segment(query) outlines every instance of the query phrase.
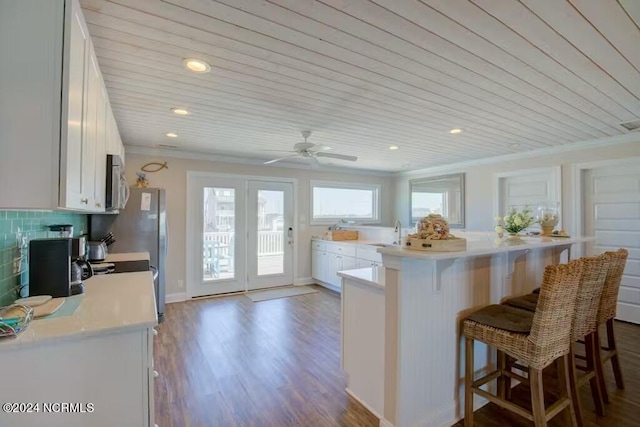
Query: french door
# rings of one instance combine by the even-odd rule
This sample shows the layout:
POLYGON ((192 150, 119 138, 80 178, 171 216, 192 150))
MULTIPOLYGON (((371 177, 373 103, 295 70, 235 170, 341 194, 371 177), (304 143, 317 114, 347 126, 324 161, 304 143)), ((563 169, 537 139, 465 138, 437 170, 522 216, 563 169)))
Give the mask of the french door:
POLYGON ((190 297, 235 292, 293 284, 293 184, 286 182, 263 181, 236 177, 195 174, 188 177, 187 278, 187 292, 190 297))
POLYGON ((248 238, 248 278, 247 289, 252 290, 293 284, 293 199, 293 187, 291 183, 254 181, 248 181, 248 214, 247 218, 248 238))

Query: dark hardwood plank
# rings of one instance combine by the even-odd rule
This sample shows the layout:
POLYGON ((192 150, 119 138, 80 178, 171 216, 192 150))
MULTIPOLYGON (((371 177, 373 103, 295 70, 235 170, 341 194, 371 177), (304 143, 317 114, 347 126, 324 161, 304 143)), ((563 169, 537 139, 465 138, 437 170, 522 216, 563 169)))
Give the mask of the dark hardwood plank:
POLYGON ((160 374, 155 385, 156 422, 160 427, 235 426, 277 427, 290 426, 326 427, 343 426, 378 427, 378 419, 345 393, 346 379, 340 367, 340 299, 338 294, 317 286, 318 293, 254 303, 242 295, 198 300, 167 305, 164 322, 157 328, 159 333, 155 342, 155 368, 160 374))
MULTIPOLYGON (((620 356, 620 360, 625 378, 625 390, 618 390, 610 362, 605 365, 606 384, 611 403, 605 406, 607 416, 601 417, 596 414, 593 400, 590 394, 590 386, 581 387, 580 392, 585 427, 603 426, 630 427, 640 425, 640 326, 623 322, 615 321, 616 342, 620 356)), ((474 426, 479 427, 517 427, 532 426, 532 423, 508 411, 503 410, 491 403, 474 412, 474 426)), ((513 391, 514 402, 531 409, 529 387, 518 386, 513 391)), ((549 422, 549 426, 564 426, 562 417, 557 417, 549 422)), ((461 421, 454 426, 461 427, 465 424, 461 421)), ((546 390, 547 377, 545 377, 545 388, 546 390)), ((552 387, 556 385, 550 380, 552 387)), ((601 336, 607 335, 601 331, 601 336)))

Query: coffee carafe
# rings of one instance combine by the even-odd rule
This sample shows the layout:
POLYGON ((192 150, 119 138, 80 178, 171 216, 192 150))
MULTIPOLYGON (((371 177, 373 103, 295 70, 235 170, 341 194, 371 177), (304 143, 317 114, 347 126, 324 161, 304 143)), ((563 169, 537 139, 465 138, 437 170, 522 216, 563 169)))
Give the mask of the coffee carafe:
POLYGON ((82 237, 72 238, 71 274, 70 291, 71 295, 80 294, 84 292, 84 286, 83 281, 93 276, 93 270, 90 263, 86 259, 86 239, 83 235, 82 237))

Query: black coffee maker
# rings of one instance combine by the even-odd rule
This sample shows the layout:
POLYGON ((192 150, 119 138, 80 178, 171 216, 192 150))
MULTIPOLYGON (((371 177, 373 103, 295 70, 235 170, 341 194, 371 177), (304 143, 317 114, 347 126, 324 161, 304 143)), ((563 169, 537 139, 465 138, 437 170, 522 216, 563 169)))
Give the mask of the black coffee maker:
POLYGON ((82 236, 76 238, 72 238, 71 271, 71 278, 70 283, 71 295, 79 294, 84 292, 84 286, 83 281, 93 276, 93 270, 91 264, 86 259, 86 238, 82 236))
POLYGON ((83 280, 89 277, 92 273, 91 266, 85 266, 84 255, 84 237, 80 238, 56 238, 31 240, 29 244, 29 296, 42 295, 50 295, 54 297, 66 297, 84 292, 83 280), (85 273, 83 268, 87 268, 85 273))

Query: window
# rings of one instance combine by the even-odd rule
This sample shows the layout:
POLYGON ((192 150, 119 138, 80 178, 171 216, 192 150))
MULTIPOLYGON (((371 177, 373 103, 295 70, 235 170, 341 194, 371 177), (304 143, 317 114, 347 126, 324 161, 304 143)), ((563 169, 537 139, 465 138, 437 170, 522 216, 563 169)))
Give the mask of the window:
POLYGON ((379 198, 380 186, 361 184, 345 184, 334 182, 311 181, 312 222, 318 224, 334 223, 341 219, 373 223, 379 222, 379 198))

